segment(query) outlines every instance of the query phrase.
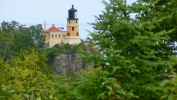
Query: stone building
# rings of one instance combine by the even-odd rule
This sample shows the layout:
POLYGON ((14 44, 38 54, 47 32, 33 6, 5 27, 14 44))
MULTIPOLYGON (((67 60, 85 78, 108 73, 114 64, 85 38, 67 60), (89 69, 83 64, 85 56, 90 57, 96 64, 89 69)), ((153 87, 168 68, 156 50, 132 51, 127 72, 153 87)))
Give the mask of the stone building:
POLYGON ((77 15, 77 11, 72 4, 72 8, 68 10, 68 15, 66 29, 67 27, 66 31, 64 31, 58 28, 53 24, 49 29, 46 29, 46 21, 44 21, 44 33, 46 37, 45 38, 45 43, 48 44, 49 47, 53 47, 56 44, 66 43, 73 44, 79 44, 81 42, 80 37, 78 20, 77 15))

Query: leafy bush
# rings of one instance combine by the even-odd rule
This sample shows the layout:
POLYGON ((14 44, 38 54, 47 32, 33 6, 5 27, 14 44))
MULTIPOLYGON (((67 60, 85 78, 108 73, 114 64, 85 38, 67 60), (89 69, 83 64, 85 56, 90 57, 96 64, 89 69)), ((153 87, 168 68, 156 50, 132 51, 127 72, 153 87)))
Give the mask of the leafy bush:
POLYGON ((0 84, 1 84, 0 89, 0 99, 2 100, 17 99, 21 98, 26 99, 38 97, 41 93, 42 92, 40 92, 47 79, 47 77, 45 73, 44 75, 45 71, 47 74, 47 71, 45 67, 46 66, 45 62, 46 58, 45 55, 41 54, 40 54, 32 49, 28 50, 30 51, 25 50, 21 52, 19 56, 11 59, 10 61, 5 63, 1 63, 1 68, 3 68, 2 72, 0 74, 1 79, 0 84))
POLYGON ((122 83, 119 83, 116 79, 112 78, 108 78, 109 74, 107 71, 102 71, 101 68, 97 68, 95 69, 92 67, 89 68, 84 70, 83 70, 79 73, 73 73, 66 77, 67 76, 63 77, 62 75, 54 76, 50 76, 50 79, 53 79, 47 81, 47 85, 45 85, 45 93, 40 97, 47 99, 65 100, 63 99, 71 100, 75 99, 76 100, 87 100, 106 99, 117 99, 124 95, 125 93, 125 91, 123 91, 120 85, 122 83))

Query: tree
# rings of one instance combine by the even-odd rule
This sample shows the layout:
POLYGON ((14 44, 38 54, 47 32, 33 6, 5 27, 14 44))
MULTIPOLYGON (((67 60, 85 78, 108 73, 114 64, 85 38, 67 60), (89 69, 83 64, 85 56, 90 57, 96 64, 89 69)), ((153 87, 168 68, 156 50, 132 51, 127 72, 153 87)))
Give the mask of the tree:
POLYGON ((44 46, 45 42, 44 43, 45 39, 45 38, 42 26, 43 25, 39 24, 37 25, 33 25, 29 27, 28 26, 27 32, 31 37, 32 38, 34 42, 37 47, 38 48, 42 48, 44 46))
POLYGON ((14 44, 13 39, 14 39, 11 33, 8 33, 0 30, 0 58, 1 56, 3 61, 6 60, 10 59, 12 57, 10 57, 12 53, 12 47, 14 44))
MULTIPOLYGON (((15 45, 13 47, 12 51, 19 52, 20 52, 21 49, 27 49, 29 47, 35 47, 37 49, 41 49, 44 45, 45 37, 43 33, 43 29, 41 24, 35 25, 29 26, 31 27, 26 27, 25 25, 21 25, 19 22, 15 21, 7 22, 3 21, 1 24, 0 30, 3 32, 5 32, 9 34, 6 36, 12 36, 11 39, 7 39, 6 42, 11 42, 11 40, 13 41, 15 45)), ((1 34, 2 38, 4 37, 1 34)))
POLYGON ((13 58, 8 62, 2 63, 0 58, 0 79, 1 77, 0 84, 0 99, 3 100, 9 100, 16 99, 16 100, 23 99, 27 99, 25 100, 32 99, 39 99, 41 94, 42 94, 41 90, 42 90, 47 80, 47 76, 46 76, 49 70, 46 67, 45 60, 46 62, 46 56, 35 51, 34 49, 30 48, 28 50, 24 50, 19 53, 19 55, 13 58))
POLYGON ((35 47, 34 41, 33 40, 30 35, 26 33, 21 33, 23 34, 16 34, 14 38, 14 44, 16 45, 13 46, 13 50, 17 53, 21 52, 19 51, 21 50, 25 50, 29 48, 30 47, 35 47))
POLYGON ((25 25, 20 25, 20 23, 16 21, 7 22, 3 21, 1 24, 1 29, 0 27, 1 30, 12 34, 15 35, 19 33, 23 33, 26 28, 25 25))
MULTIPOLYGON (((139 0, 139 2, 144 3, 144 6, 150 8, 147 10, 145 10, 138 14, 136 16, 137 19, 143 21, 149 21, 153 19, 151 18, 155 18, 158 19, 162 17, 162 16, 167 18, 159 23, 155 23, 153 24, 156 28, 152 30, 155 32, 157 32, 161 30, 163 31, 164 30, 176 29, 177 19, 176 17, 177 15, 176 9, 177 5, 176 0, 166 0, 160 1, 156 0, 155 3, 156 1, 155 5, 153 2, 149 2, 148 0, 139 0)), ((176 51, 177 49, 175 44, 177 36, 177 29, 170 34, 168 34, 169 38, 169 40, 168 41, 162 40, 164 42, 161 48, 161 50, 165 50, 167 54, 163 53, 162 52, 157 55, 165 58, 165 56, 171 53, 176 53, 176 51)), ((159 46, 158 48, 155 49, 159 49, 159 46)))
MULTIPOLYGON (((121 85, 122 89, 126 91, 121 93, 114 92, 114 95, 119 95, 121 99, 132 99, 141 100, 143 99, 147 100, 164 98, 177 98, 175 93, 177 86, 173 85, 175 89, 172 91, 170 86, 171 78, 168 77, 172 74, 175 81, 176 77, 172 66, 175 66, 176 64, 173 57, 173 53, 168 54, 167 46, 169 46, 170 39, 171 34, 176 31, 174 27, 160 27, 168 18, 169 14, 165 15, 159 11, 157 12, 160 13, 155 16, 148 16, 148 14, 143 14, 146 12, 155 14, 155 9, 148 8, 161 2, 159 1, 146 1, 140 0, 132 5, 125 5, 125 0, 111 0, 110 2, 102 1, 105 5, 105 10, 103 13, 96 17, 96 22, 92 24, 95 31, 90 33, 92 37, 92 42, 99 48, 98 55, 94 55, 87 53, 85 58, 91 61, 96 63, 96 67, 101 66, 102 68, 110 73, 110 78, 115 78, 118 82, 122 83, 121 85), (130 17, 132 13, 136 13, 137 16, 134 18, 130 17), (165 84, 164 80, 169 80, 165 84), (163 53, 163 56, 158 55, 163 53), (163 85, 169 83, 165 85, 166 89, 163 85)), ((176 5, 176 1, 166 1, 165 5, 171 3, 176 5)), ((166 11, 171 14, 173 13, 173 9, 166 11)))

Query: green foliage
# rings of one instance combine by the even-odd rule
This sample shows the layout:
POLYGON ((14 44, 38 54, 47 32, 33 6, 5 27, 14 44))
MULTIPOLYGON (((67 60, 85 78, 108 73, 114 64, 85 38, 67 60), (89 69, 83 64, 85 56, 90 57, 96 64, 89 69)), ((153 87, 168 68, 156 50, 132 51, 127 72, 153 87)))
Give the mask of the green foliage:
POLYGON ((44 41, 45 37, 44 37, 42 25, 38 24, 39 25, 35 25, 28 27, 24 26, 26 25, 21 25, 20 23, 15 21, 7 22, 3 21, 1 24, 0 31, 0 35, 1 41, 0 39, 1 45, 0 56, 2 57, 4 61, 7 60, 8 60, 12 57, 10 56, 17 56, 21 49, 27 49, 28 47, 32 47, 36 49, 37 50, 42 49, 44 45, 44 41))
POLYGON ((60 46, 58 45, 56 45, 52 48, 50 48, 43 51, 47 54, 48 61, 47 59, 47 61, 48 65, 52 65, 53 62, 56 56, 59 55, 59 54, 61 50, 60 46))
POLYGON ((46 72, 45 68, 46 64, 44 63, 46 59, 45 56, 46 55, 40 54, 32 49, 28 50, 30 51, 25 50, 21 52, 19 56, 11 59, 10 61, 3 64, 1 61, 1 70, 2 68, 0 75, 1 80, 0 83, 1 84, 0 89, 0 98, 1 100, 18 99, 27 99, 31 98, 32 99, 40 96, 42 92, 41 91, 41 90, 47 79, 47 74, 43 74, 46 72))
POLYGON ((42 58, 37 54, 38 53, 33 51, 29 52, 24 51, 19 57, 15 58, 10 62, 9 63, 11 64, 5 63, 4 65, 2 62, 0 68, 6 69, 1 71, 0 75, 2 80, 1 79, 0 94, 0 98, 1 100, 12 99, 30 99, 61 100, 65 100, 63 99, 71 100, 75 99, 78 100, 103 99, 107 99, 111 98, 113 99, 120 98, 121 94, 125 94, 125 91, 121 89, 120 83, 113 78, 108 78, 109 74, 107 71, 103 71, 99 68, 95 69, 91 67, 85 70, 79 71, 81 72, 72 73, 67 76, 57 75, 44 74, 39 71, 40 68, 41 70, 41 65, 37 63, 41 62, 43 62, 42 58), (40 59, 38 58, 36 57, 40 57, 40 59))
MULTIPOLYGON (((177 29, 176 28, 175 26, 177 21, 176 17, 177 13, 176 10, 177 2, 176 0, 172 0, 164 1, 156 0, 151 2, 146 0, 140 0, 141 3, 145 2, 144 3, 146 4, 145 7, 150 9, 147 9, 138 14, 137 14, 136 18, 141 21, 151 21, 152 19, 153 25, 156 27, 151 31, 157 32, 165 30, 166 31, 173 29, 177 29), (165 19, 160 21, 161 22, 156 23, 156 19, 157 20, 162 18, 166 18, 165 19)), ((164 42, 165 43, 161 44, 161 47, 154 47, 154 49, 159 50, 159 49, 165 51, 164 53, 162 52, 157 55, 164 58, 168 57, 165 55, 170 55, 172 53, 176 53, 176 49, 177 49, 175 44, 176 40, 176 36, 177 30, 174 30, 174 31, 170 33, 172 34, 168 34, 169 39, 167 40, 169 41, 163 40, 164 42)))
POLYGON ((83 50, 87 49, 87 46, 83 45, 85 44, 79 43, 81 44, 73 45, 68 44, 60 45, 55 45, 54 47, 46 49, 44 51, 47 55, 48 60, 47 61, 48 65, 52 65, 53 62, 56 56, 58 56, 60 54, 73 54, 80 53, 81 50, 83 50))
POLYGON ((125 93, 121 88, 120 84, 113 78, 108 78, 106 77, 110 74, 108 72, 104 71, 103 71, 99 68, 95 69, 91 67, 85 70, 83 70, 79 73, 73 73, 66 77, 60 76, 62 75, 56 76, 50 76, 50 79, 53 79, 51 80, 49 80, 45 86, 45 94, 44 92, 42 96, 41 94, 41 98, 46 99, 65 100, 63 99, 70 100, 90 100, 95 99, 93 100, 106 99, 117 99, 121 97, 120 93, 121 94, 123 94, 125 93))
MULTIPOLYGON (((89 61, 95 62, 96 66, 94 67, 102 66, 104 70, 108 71, 110 74, 110 78, 114 78, 122 83, 122 89, 126 92, 120 99, 132 99, 130 100, 139 99, 139 100, 144 99, 148 100, 155 99, 159 99, 166 94, 169 94, 167 98, 172 95, 175 99, 175 92, 169 92, 169 88, 171 89, 173 88, 167 85, 168 89, 159 85, 165 79, 171 80, 167 77, 172 74, 168 68, 170 66, 175 66, 176 62, 173 58, 173 48, 168 48, 170 47, 169 43, 172 35, 177 30, 173 27, 163 28, 159 28, 165 23, 169 16, 169 14, 164 14, 152 7, 159 2, 147 1, 145 4, 145 1, 141 0, 129 6, 125 5, 125 0, 111 0, 110 2, 102 1, 105 5, 105 10, 103 13, 96 17, 96 22, 90 24, 94 26, 95 31, 90 33, 92 37, 92 41, 99 49, 97 55, 93 55, 86 52, 85 58, 89 61), (130 17, 133 12, 136 12, 136 17, 134 18, 130 17), (128 95, 130 92, 133 96, 128 95), (159 14, 156 15, 157 10, 159 14), (118 68, 115 66, 121 66, 118 68)), ((163 4, 174 3, 175 5, 175 1, 170 1, 163 4)), ((166 12, 173 13, 172 8, 166 12)), ((173 89, 176 90, 176 88, 173 89)))
POLYGON ((25 30, 26 29, 25 25, 20 25, 20 23, 16 21, 7 22, 3 21, 1 24, 1 25, 0 29, 5 32, 10 33, 13 35, 20 34, 18 33, 23 33, 25 30))
POLYGON ((45 38, 42 26, 42 24, 37 24, 39 25, 33 25, 27 28, 27 32, 33 40, 33 42, 37 47, 38 48, 43 48, 44 44, 45 38))
POLYGON ((23 49, 24 49, 24 50, 30 47, 35 47, 35 45, 32 38, 31 38, 29 34, 25 33, 21 34, 16 34, 14 38, 14 44, 15 44, 13 48, 13 50, 17 53, 21 52, 19 51, 23 49))
POLYGON ((11 50, 13 45, 14 45, 13 41, 13 37, 12 34, 2 31, 0 31, 0 56, 1 56, 3 60, 6 60, 10 59, 11 53, 12 55, 12 50, 11 50))

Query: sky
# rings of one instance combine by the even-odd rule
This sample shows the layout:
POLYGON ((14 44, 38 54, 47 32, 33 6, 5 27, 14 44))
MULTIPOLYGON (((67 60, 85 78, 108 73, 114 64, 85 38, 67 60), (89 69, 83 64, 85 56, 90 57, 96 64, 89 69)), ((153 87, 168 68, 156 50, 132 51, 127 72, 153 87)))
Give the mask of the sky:
MULTIPOLYGON (((74 8, 78 10, 77 12, 77 16, 79 19, 79 31, 81 39, 85 39, 89 34, 86 30, 93 31, 92 26, 87 23, 91 23, 95 21, 94 15, 98 15, 101 14, 101 11, 104 10, 104 5, 102 2, 102 0, 0 0, 0 23, 3 21, 11 22, 13 19, 21 24, 25 24, 27 26, 40 24, 44 25, 43 24, 45 20, 47 25, 47 29, 51 27, 53 23, 56 27, 64 27, 63 31, 64 30, 66 30, 66 27, 68 11, 74 4, 74 8)), ((127 0, 127 4, 129 4, 135 1, 136 0, 127 0)), ((110 0, 105 0, 108 1, 110 0)))

